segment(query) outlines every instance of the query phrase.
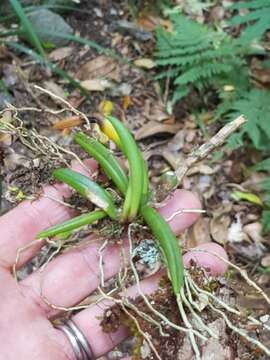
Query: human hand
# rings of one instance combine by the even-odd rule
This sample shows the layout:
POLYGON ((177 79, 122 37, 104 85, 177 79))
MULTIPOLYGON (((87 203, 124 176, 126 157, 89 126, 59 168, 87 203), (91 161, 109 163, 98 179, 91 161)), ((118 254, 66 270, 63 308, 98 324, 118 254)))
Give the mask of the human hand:
MULTIPOLYGON (((71 307, 78 303, 97 288, 99 284, 99 256, 98 251, 101 243, 98 239, 90 244, 70 250, 51 261, 43 272, 35 272, 17 284, 11 273, 12 266, 15 262, 17 249, 26 246, 32 242, 38 232, 63 221, 73 215, 71 210, 50 198, 61 200, 70 195, 70 191, 64 184, 44 188, 44 196, 33 202, 26 201, 0 218, 1 237, 0 242, 0 282, 1 286, 0 307, 0 332, 1 346, 0 359, 7 360, 21 359, 36 360, 75 360, 75 356, 69 341, 63 332, 54 328, 50 320, 58 316, 60 311, 54 309, 45 302, 44 297, 50 303, 62 307, 71 307)), ((95 357, 101 356, 117 345, 128 335, 128 331, 123 327, 111 334, 104 334, 100 326, 100 320, 106 307, 112 305, 105 302, 80 311, 72 318, 82 332, 86 336, 95 357)), ((164 207, 159 210, 161 214, 166 219, 181 209, 200 209, 200 203, 193 193, 178 189, 164 207)), ((103 253, 105 279, 109 279, 118 273, 120 266, 120 253, 118 245, 108 245, 103 253)), ((169 222, 174 232, 178 235, 197 220, 199 214, 193 213, 179 213, 169 222)), ((215 274, 223 274, 227 267, 219 259, 206 253, 202 253, 198 259, 199 265, 206 266, 215 274)), ((146 294, 157 290, 160 274, 158 273, 142 281, 141 287, 146 294)), ((18 269, 36 254, 42 244, 37 242, 21 254, 18 264, 18 269)), ((218 245, 211 243, 203 245, 204 249, 217 252, 222 256, 226 257, 224 250, 218 245)), ((88 161, 90 172, 94 172, 97 166, 95 162, 88 161)), ((136 296, 136 287, 129 289, 129 296, 136 296)), ((190 254, 186 254, 183 259, 186 264, 190 258, 190 254)))

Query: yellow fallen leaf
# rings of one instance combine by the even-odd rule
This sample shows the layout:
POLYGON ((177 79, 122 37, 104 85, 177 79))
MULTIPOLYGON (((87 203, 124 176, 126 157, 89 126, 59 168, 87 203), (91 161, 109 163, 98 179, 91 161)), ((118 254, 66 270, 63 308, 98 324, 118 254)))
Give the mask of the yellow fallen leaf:
POLYGON ((111 101, 107 100, 103 100, 99 105, 99 110, 103 115, 107 116, 112 114, 113 108, 113 103, 111 101))
POLYGON ((85 90, 92 91, 103 91, 107 89, 112 87, 112 83, 105 79, 93 79, 91 80, 86 80, 81 82, 80 84, 85 90))
POLYGON ((140 58, 142 59, 138 59, 134 61, 134 64, 139 67, 147 69, 151 69, 155 67, 156 67, 156 63, 151 59, 147 58, 140 58))

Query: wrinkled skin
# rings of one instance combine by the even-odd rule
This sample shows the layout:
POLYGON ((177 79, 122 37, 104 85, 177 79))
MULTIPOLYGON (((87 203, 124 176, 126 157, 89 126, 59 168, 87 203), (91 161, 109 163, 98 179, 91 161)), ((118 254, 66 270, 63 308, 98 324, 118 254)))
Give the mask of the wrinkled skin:
MULTIPOLYGON (((7 360, 21 359, 34 360, 60 360, 75 359, 71 346, 63 333, 52 326, 50 319, 55 318, 59 312, 45 303, 44 296, 50 304, 68 307, 75 305, 96 289, 99 283, 98 250, 102 243, 99 239, 92 239, 91 243, 86 244, 69 251, 52 260, 43 272, 35 272, 17 284, 11 274, 11 268, 15 261, 17 249, 31 243, 38 232, 67 219, 73 215, 72 211, 50 198, 61 200, 70 195, 70 190, 63 184, 56 185, 44 188, 44 195, 34 202, 25 201, 11 211, 0 218, 0 285, 1 289, 0 304, 0 334, 1 344, 0 359, 7 360)), ((120 342, 128 335, 128 331, 124 327, 112 334, 103 333, 99 323, 104 310, 110 303, 106 302, 81 311, 72 318, 87 337, 95 356, 98 357, 107 352, 120 342)), ((168 218, 178 210, 183 208, 196 209, 200 208, 200 202, 194 194, 183 190, 177 190, 166 204, 159 210, 162 216, 168 218)), ((118 273, 120 265, 119 246, 110 244, 103 252, 105 278, 108 279, 118 273)), ((183 213, 175 216, 170 222, 173 231, 178 235, 198 219, 198 213, 183 213)), ((199 264, 206 266, 215 274, 223 274, 226 268, 221 261, 207 253, 201 253, 196 260, 199 264)), ((37 253, 42 244, 38 242, 21 253, 18 268, 22 266, 37 253)), ((160 274, 156 274, 142 281, 141 287, 146 294, 152 292, 157 288, 160 274)), ((216 244, 203 244, 206 250, 215 247, 214 251, 226 257, 224 250, 216 244)), ((85 163, 89 169, 88 175, 96 171, 97 165, 94 161, 89 160, 85 163)), ((128 290, 130 296, 136 296, 136 288, 132 288, 128 290)), ((187 253, 184 259, 187 266, 192 255, 187 253)), ((85 169, 79 168, 77 164, 76 170, 85 173, 85 169)))

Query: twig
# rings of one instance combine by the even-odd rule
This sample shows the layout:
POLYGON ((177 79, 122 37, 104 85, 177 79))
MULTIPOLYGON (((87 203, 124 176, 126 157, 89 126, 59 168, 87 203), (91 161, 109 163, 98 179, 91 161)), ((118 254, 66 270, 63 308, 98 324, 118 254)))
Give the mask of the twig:
POLYGON ((207 142, 199 147, 199 148, 194 150, 186 159, 183 164, 182 164, 176 169, 175 173, 177 177, 177 183, 176 187, 179 186, 183 178, 189 169, 191 167, 197 162, 201 160, 207 156, 215 149, 222 145, 232 133, 233 133, 246 122, 246 120, 243 115, 242 115, 237 118, 231 122, 227 124, 216 134, 207 142))

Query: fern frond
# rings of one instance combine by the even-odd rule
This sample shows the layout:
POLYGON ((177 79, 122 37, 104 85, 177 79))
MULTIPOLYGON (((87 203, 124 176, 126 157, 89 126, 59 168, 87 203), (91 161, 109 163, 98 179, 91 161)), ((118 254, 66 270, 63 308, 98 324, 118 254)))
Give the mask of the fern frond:
POLYGON ((229 22, 232 25, 238 25, 243 24, 247 25, 243 32, 241 36, 241 40, 247 42, 257 38, 258 40, 270 27, 270 0, 250 0, 245 2, 240 2, 231 6, 230 8, 239 12, 244 9, 249 11, 244 15, 239 14, 232 17, 229 22))
POLYGON ((246 117, 248 121, 243 125, 238 135, 242 140, 246 135, 250 139, 256 149, 265 150, 269 149, 270 133, 270 92, 265 90, 254 89, 250 91, 243 94, 240 99, 235 100, 232 104, 231 109, 226 118, 229 120, 231 120, 237 116, 242 114, 246 117))
MULTIPOLYGON (((242 53, 246 51, 238 40, 233 39, 223 32, 214 30, 180 14, 175 14, 170 17, 173 24, 173 31, 169 32, 162 29, 157 30, 157 47, 155 55, 157 64, 161 67, 166 67, 170 69, 168 74, 163 71, 156 77, 159 79, 166 77, 175 77, 176 92, 179 91, 179 85, 191 86, 196 89, 201 90, 207 85, 216 87, 219 79, 233 71, 232 69, 244 67, 244 63, 242 53)), ((174 99, 182 98, 183 94, 182 90, 180 95, 174 94, 174 99)))
POLYGON ((249 9, 260 9, 260 8, 269 6, 269 0, 251 0, 247 1, 243 1, 236 3, 231 6, 230 5, 230 9, 237 10, 244 9, 242 8, 249 9))
POLYGON ((198 66, 195 66, 188 70, 183 74, 176 78, 175 83, 176 84, 185 84, 194 83, 200 80, 207 79, 210 81, 211 77, 212 77, 218 74, 225 73, 226 73, 232 70, 232 68, 230 64, 213 63, 214 62, 210 63, 209 63, 198 66))

